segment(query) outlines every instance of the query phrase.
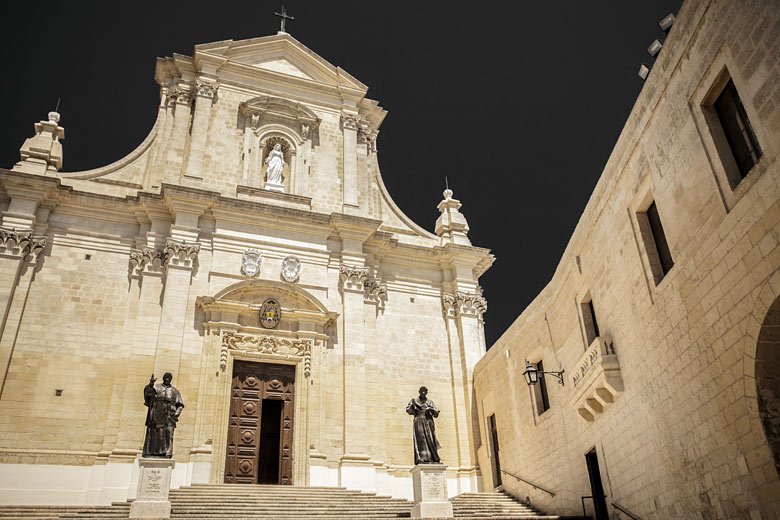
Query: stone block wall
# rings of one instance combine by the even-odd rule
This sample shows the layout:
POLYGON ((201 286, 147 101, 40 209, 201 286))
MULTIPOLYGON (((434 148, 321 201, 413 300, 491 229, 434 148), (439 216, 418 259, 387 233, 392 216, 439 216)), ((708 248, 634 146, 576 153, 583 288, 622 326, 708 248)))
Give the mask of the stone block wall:
POLYGON ((615 502, 644 519, 691 518, 780 518, 780 490, 774 429, 778 415, 772 388, 780 370, 769 346, 758 355, 759 337, 772 335, 762 327, 770 307, 780 295, 780 119, 780 12, 771 1, 742 3, 715 1, 686 1, 550 283, 493 346, 475 369, 476 402, 481 428, 479 459, 486 488, 492 486, 493 451, 487 428, 490 415, 496 414, 501 469, 554 492, 554 496, 503 473, 504 488, 518 497, 528 497, 540 508, 555 513, 581 513, 581 497, 592 495, 585 455, 595 448, 610 513, 615 502), (727 157, 707 116, 708 105, 728 78, 733 80, 762 151, 762 156, 738 186, 729 184, 727 157), (674 264, 664 276, 648 244, 652 238, 641 219, 651 201, 655 201, 674 264), (550 409, 538 414, 536 398, 523 379, 526 361, 543 361, 546 371, 564 370, 564 387, 547 375, 550 409), (592 299, 603 347, 586 341, 587 310, 581 306, 592 299), (766 377, 766 402, 757 396, 756 377, 766 377))

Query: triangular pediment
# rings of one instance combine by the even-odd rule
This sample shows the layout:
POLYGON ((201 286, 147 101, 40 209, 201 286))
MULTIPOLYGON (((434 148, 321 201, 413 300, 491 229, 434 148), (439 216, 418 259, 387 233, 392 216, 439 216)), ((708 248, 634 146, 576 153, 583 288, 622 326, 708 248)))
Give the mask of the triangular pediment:
POLYGON ((335 86, 367 91, 367 87, 342 69, 331 64, 285 32, 276 35, 237 41, 229 40, 195 46, 195 60, 211 61, 215 58, 226 63, 232 63, 245 65, 273 73, 335 86))

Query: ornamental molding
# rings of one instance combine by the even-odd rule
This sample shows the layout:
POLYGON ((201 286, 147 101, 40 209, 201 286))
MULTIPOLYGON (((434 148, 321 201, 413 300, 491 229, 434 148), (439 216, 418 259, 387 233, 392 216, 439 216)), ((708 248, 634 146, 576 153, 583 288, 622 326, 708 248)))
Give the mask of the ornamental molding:
POLYGON ((163 252, 165 265, 170 265, 191 268, 196 260, 200 249, 200 244, 188 244, 183 241, 178 241, 171 239, 167 239, 163 252))
POLYGON ((35 262, 40 253, 44 250, 46 243, 46 237, 33 235, 32 230, 22 231, 14 229, 0 228, 0 254, 16 256, 23 258, 30 256, 30 261, 35 262))
POLYGON ((308 378, 311 373, 311 355, 313 344, 313 340, 290 339, 267 335, 260 336, 254 335, 244 335, 231 332, 224 332, 222 336, 222 342, 220 356, 220 368, 223 372, 227 366, 229 350, 244 353, 257 353, 275 356, 281 359, 290 360, 303 360, 303 375, 308 378))
POLYGON ((342 283, 342 288, 346 290, 363 291, 369 279, 369 268, 346 265, 345 264, 340 266, 340 279, 342 283))
POLYGON ((194 88, 195 92, 197 96, 205 97, 209 99, 213 99, 216 95, 219 87, 220 86, 216 83, 199 79, 195 81, 194 88))
POLYGON ((481 317, 487 309, 487 303, 484 297, 477 293, 469 293, 457 292, 456 294, 446 293, 442 294, 442 301, 444 312, 449 316, 456 316, 460 315, 481 317))

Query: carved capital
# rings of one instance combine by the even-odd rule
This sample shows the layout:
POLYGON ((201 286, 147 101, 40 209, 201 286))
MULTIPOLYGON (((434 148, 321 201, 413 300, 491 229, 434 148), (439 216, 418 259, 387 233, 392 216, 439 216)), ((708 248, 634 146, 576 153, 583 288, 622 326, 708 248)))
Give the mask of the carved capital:
POLYGON ((365 301, 371 303, 375 303, 382 308, 387 297, 387 287, 378 280, 370 280, 365 283, 365 301))
POLYGON ((303 372, 305 377, 309 377, 311 373, 311 354, 313 342, 309 340, 291 339, 268 336, 243 335, 232 332, 223 332, 220 360, 220 369, 224 371, 226 369, 229 350, 241 352, 252 352, 276 356, 288 360, 298 358, 303 361, 303 372))
POLYGON ((181 85, 170 87, 169 92, 169 99, 174 102, 179 104, 186 105, 190 104, 192 100, 192 89, 187 86, 181 85))
POLYGON ((356 131, 358 129, 360 121, 357 115, 344 113, 341 116, 340 124, 342 129, 354 130, 356 131))
POLYGON ((345 265, 340 265, 340 277, 342 284, 342 288, 350 290, 363 291, 368 279, 368 268, 345 265))
POLYGON ((189 244, 171 239, 168 239, 163 250, 164 260, 164 265, 173 265, 191 268, 196 260, 200 249, 200 244, 189 244))
POLYGON ((487 310, 487 303, 484 297, 476 293, 467 293, 457 292, 455 295, 446 293, 442 296, 442 300, 444 311, 448 316, 455 316, 459 315, 470 316, 476 316, 481 318, 482 314, 487 310))
POLYGON ((133 249, 130 251, 129 264, 130 273, 138 275, 145 272, 161 272, 164 267, 166 262, 163 250, 160 250, 145 246, 139 249, 133 249))
POLYGON ((201 80, 199 79, 195 81, 194 87, 196 95, 207 98, 212 99, 216 96, 219 86, 217 83, 201 80))
POLYGON ((377 151, 376 146, 376 139, 378 135, 378 131, 371 127, 371 125, 367 119, 360 118, 358 124, 358 134, 357 138, 359 143, 366 144, 369 152, 374 153, 377 151))
POLYGON ((38 255, 44 250, 46 243, 46 237, 38 236, 34 236, 32 231, 23 231, 12 229, 0 228, 0 254, 16 256, 23 258, 30 256, 30 262, 36 262, 38 255))

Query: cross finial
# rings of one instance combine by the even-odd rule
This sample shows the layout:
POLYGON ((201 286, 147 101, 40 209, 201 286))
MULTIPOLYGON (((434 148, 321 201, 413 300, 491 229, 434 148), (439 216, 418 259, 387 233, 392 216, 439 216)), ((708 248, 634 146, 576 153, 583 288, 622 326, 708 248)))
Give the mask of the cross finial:
POLYGON ((282 5, 281 13, 274 13, 275 15, 281 19, 281 32, 286 32, 285 27, 286 20, 294 20, 295 18, 287 15, 284 5, 282 5))

